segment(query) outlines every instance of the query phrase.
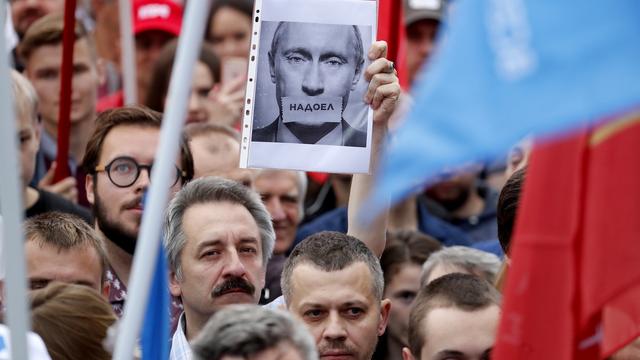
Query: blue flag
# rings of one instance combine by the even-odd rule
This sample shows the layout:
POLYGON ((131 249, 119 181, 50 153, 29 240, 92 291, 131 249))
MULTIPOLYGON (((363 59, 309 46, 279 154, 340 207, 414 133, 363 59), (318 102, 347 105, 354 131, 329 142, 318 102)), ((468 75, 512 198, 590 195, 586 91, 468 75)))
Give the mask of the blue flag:
POLYGON ((142 356, 143 360, 165 360, 169 358, 170 328, 170 297, 168 289, 168 269, 164 246, 160 243, 154 274, 145 315, 141 338, 142 356))
POLYGON ((415 104, 384 157, 373 201, 378 206, 387 194, 395 202, 444 169, 470 162, 485 161, 505 153, 516 142, 527 135, 542 136, 569 130, 574 127, 632 109, 640 104, 640 0, 592 0, 457 0, 453 4, 436 52, 415 86, 415 104))

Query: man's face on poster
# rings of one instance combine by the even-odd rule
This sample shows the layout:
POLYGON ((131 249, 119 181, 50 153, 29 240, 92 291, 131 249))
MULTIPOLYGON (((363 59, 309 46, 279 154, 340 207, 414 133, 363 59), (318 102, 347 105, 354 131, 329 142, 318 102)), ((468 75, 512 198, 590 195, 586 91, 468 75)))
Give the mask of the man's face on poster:
POLYGON ((355 88, 362 72, 363 62, 362 40, 352 25, 336 25, 284 22, 279 25, 276 31, 269 56, 271 80, 276 84, 276 97, 281 108, 283 97, 337 97, 342 98, 342 111, 344 111, 348 101, 350 92, 355 88))

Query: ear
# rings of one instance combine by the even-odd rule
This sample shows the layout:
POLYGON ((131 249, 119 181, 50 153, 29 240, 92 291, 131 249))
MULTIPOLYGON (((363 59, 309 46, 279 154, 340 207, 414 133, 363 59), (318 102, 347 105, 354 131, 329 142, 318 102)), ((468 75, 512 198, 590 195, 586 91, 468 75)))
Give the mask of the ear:
POLYGON ((180 281, 177 278, 175 271, 171 271, 169 275, 169 289, 172 296, 176 297, 180 297, 182 292, 181 291, 180 281))
POLYGON ((85 190, 88 202, 92 205, 95 205, 95 195, 93 189, 94 191, 94 175, 88 173, 85 177, 85 190))
POLYGON ((109 295, 110 287, 110 285, 108 281, 104 281, 102 285, 102 294, 105 299, 108 299, 109 295))
POLYGON ((391 301, 388 299, 384 299, 381 301, 380 312, 380 321, 378 327, 378 336, 382 336, 384 333, 386 329, 386 327, 388 323, 391 306, 391 301))
POLYGON ((271 81, 275 84, 276 84, 276 80, 275 63, 274 54, 270 53, 272 52, 270 50, 268 53, 269 62, 270 72, 271 81))
POLYGON ((402 352, 402 356, 403 360, 415 360, 415 359, 410 349, 406 347, 403 347, 402 352))

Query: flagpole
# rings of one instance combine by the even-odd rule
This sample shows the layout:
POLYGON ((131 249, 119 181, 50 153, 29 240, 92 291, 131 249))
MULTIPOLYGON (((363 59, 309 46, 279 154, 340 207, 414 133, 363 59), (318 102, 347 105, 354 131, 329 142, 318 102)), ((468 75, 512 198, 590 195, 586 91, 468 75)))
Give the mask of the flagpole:
MULTIPOLYGON (((0 85, 0 102, 0 107, 4 112, 4 120, 0 122, 0 156, 2 161, 4 174, 0 178, 0 209, 3 219, 3 235, 4 239, 2 255, 4 259, 6 273, 6 301, 7 305, 6 318, 10 331, 10 337, 11 351, 15 358, 29 359, 26 334, 30 327, 28 304, 24 255, 24 238, 21 224, 24 212, 21 188, 18 177, 20 170, 18 159, 15 117, 12 100, 14 97, 10 89, 12 83, 9 72, 9 65, 4 36, 0 36, 0 48, 3 52, 0 56, 0 85)), ((4 29, 4 24, 7 16, 6 7, 0 5, 0 29, 4 29)))
POLYGON ((132 26, 132 6, 130 0, 120 0, 119 5, 120 30, 121 48, 121 60, 122 76, 124 88, 124 104, 127 105, 138 103, 137 98, 137 76, 134 58, 135 60, 134 36, 132 26))
POLYGON ((119 360, 131 359, 141 327, 160 242, 161 234, 160 224, 163 224, 164 211, 167 205, 172 176, 175 171, 175 160, 179 150, 179 142, 187 111, 187 102, 192 82, 183 79, 191 79, 193 69, 201 47, 206 22, 212 1, 188 1, 184 25, 179 39, 175 64, 172 72, 168 96, 168 102, 161 130, 159 144, 152 172, 148 206, 144 210, 139 238, 135 252, 142 256, 134 256, 128 295, 113 358, 119 360))

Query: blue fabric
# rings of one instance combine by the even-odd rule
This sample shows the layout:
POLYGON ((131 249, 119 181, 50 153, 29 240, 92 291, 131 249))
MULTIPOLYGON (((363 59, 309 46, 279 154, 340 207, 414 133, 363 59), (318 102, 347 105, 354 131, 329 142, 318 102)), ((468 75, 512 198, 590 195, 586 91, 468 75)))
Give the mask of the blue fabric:
MULTIPOLYGON (((471 242, 466 234, 461 230, 430 214, 422 203, 418 203, 418 227, 421 232, 432 236, 441 242, 444 246, 460 245, 469 246, 471 242)), ((315 233, 322 231, 336 231, 346 233, 348 230, 348 215, 346 207, 339 207, 320 216, 314 220, 302 226, 298 231, 292 248, 307 237, 315 233)))
POLYGON ((168 270, 164 246, 160 245, 157 258, 155 271, 147 305, 141 338, 141 344, 143 356, 143 360, 166 360, 169 356, 169 341, 171 337, 170 332, 170 298, 168 288, 168 270))
POLYGON ((566 131, 591 121, 597 121, 616 113, 631 110, 640 104, 640 22, 640 0, 601 1, 589 0, 457 0, 453 6, 434 55, 415 86, 415 105, 392 141, 381 166, 381 176, 371 205, 379 209, 388 195, 394 201, 406 196, 447 167, 488 160, 506 152, 508 148, 526 135, 541 136, 566 131))

